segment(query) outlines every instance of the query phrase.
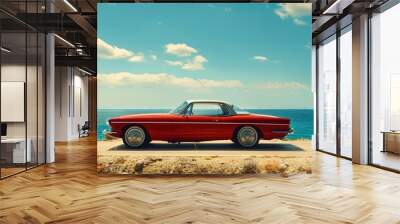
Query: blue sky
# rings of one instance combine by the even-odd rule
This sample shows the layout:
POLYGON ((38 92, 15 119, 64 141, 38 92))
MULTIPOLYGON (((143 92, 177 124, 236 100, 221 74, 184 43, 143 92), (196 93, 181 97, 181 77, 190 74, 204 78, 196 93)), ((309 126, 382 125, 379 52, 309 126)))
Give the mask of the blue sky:
POLYGON ((104 3, 98 5, 98 54, 99 108, 171 108, 186 99, 216 99, 228 101, 246 108, 312 108, 311 75, 311 4, 194 4, 140 4, 104 3))

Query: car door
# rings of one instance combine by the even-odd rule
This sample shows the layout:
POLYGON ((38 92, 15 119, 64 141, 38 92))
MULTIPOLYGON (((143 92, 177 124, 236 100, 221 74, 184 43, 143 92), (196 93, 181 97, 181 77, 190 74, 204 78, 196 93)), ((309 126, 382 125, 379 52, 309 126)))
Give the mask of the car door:
POLYGON ((191 141, 198 141, 217 140, 224 139, 224 128, 224 124, 220 123, 221 118, 224 117, 224 112, 221 107, 220 103, 214 103, 203 102, 199 103, 192 103, 186 112, 187 126, 187 138, 191 141))

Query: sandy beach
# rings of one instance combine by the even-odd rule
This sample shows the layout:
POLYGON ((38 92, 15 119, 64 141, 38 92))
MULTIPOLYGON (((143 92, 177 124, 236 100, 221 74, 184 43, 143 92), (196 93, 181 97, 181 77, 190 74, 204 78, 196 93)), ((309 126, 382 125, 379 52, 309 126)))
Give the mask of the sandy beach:
POLYGON ((228 141, 213 141, 197 143, 190 143, 172 144, 160 141, 155 141, 144 148, 138 149, 126 149, 121 139, 112 139, 97 142, 98 163, 98 172, 104 174, 120 174, 143 175, 162 174, 179 175, 225 175, 267 173, 278 173, 284 176, 287 176, 303 172, 310 173, 312 156, 311 151, 311 140, 275 140, 269 141, 261 140, 258 146, 252 149, 244 149, 239 147, 228 141))

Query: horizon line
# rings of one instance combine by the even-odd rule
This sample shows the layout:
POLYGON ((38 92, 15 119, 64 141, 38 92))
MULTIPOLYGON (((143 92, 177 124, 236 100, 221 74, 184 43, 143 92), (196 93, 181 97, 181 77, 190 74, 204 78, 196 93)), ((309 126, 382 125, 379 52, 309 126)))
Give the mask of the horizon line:
MULTIPOLYGON (((152 110, 160 110, 160 109, 164 110, 168 110, 175 109, 175 107, 171 107, 173 108, 97 108, 97 110, 127 110, 131 109, 152 110)), ((242 108, 240 109, 247 110, 265 109, 272 110, 282 110, 280 109, 289 110, 301 110, 299 109, 308 110, 314 110, 314 108, 242 108)))

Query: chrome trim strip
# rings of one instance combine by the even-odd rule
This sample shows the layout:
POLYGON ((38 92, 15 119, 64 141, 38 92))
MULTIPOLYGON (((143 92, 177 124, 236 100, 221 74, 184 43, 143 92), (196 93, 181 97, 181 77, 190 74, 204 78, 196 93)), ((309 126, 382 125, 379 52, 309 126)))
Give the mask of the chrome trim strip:
POLYGON ((273 133, 291 133, 288 131, 270 131, 273 133))
POLYGON ((137 124, 147 124, 145 123, 154 124, 159 124, 157 123, 164 124, 172 123, 179 124, 235 124, 252 125, 290 125, 288 124, 284 124, 266 123, 246 123, 242 122, 238 123, 230 122, 193 122, 157 122, 139 121, 131 121, 133 122, 127 121, 115 121, 117 122, 111 122, 114 123, 130 124, 128 123, 137 124))

